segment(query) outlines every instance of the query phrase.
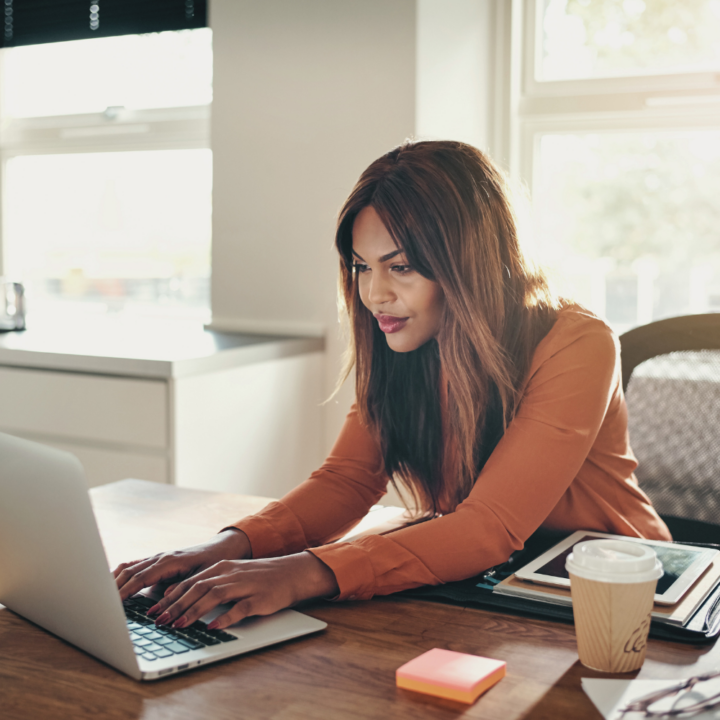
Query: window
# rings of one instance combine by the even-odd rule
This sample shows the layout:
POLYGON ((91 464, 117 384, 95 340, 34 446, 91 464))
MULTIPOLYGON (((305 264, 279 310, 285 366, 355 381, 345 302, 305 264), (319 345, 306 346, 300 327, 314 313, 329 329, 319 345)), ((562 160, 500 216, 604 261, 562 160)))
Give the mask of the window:
POLYGON ((209 112, 212 95, 212 34, 208 28, 4 48, 2 52, 2 130, 0 149, 3 171, 2 255, 4 273, 26 283, 29 313, 77 310, 100 312, 178 313, 205 316, 209 308, 212 158, 209 146, 209 112))
POLYGON ((661 318, 720 309, 720 169, 720 0, 524 0, 521 73, 515 162, 532 190, 537 251, 563 291, 605 317, 619 332, 661 318))
POLYGON ((545 81, 630 76, 712 70, 717 67, 720 59, 720 0, 567 0, 546 0, 540 7, 536 73, 537 79, 545 81))

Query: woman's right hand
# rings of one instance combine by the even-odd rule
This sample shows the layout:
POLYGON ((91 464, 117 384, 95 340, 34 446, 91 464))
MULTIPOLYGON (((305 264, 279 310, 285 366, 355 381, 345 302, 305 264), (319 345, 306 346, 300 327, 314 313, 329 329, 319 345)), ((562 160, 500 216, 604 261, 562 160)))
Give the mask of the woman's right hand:
POLYGON ((246 534, 238 530, 225 530, 209 541, 186 549, 159 554, 149 558, 120 564, 113 572, 122 601, 144 589, 160 582, 175 582, 201 572, 222 560, 247 559, 251 557, 251 547, 246 534))

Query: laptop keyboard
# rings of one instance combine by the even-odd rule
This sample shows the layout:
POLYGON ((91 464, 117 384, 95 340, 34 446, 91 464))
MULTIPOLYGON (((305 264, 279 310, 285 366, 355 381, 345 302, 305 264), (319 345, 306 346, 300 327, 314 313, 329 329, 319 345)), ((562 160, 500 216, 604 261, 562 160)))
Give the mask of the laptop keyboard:
POLYGON ((127 625, 136 655, 148 661, 166 658, 202 648, 236 640, 237 637, 221 630, 209 630, 205 623, 198 621, 185 628, 179 629, 155 625, 155 620, 146 615, 147 610, 157 602, 143 596, 136 596, 124 602, 127 625))

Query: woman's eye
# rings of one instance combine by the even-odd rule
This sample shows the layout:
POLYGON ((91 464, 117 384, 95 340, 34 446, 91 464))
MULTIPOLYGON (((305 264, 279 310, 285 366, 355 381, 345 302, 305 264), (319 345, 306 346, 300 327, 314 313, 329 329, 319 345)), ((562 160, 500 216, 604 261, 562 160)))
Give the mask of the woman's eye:
POLYGON ((406 264, 397 264, 391 266, 392 271, 397 274, 404 275, 412 272, 411 266, 406 264))
POLYGON ((353 262, 353 270, 357 273, 364 273, 368 270, 368 266, 365 264, 363 264, 355 262, 354 264, 353 262))

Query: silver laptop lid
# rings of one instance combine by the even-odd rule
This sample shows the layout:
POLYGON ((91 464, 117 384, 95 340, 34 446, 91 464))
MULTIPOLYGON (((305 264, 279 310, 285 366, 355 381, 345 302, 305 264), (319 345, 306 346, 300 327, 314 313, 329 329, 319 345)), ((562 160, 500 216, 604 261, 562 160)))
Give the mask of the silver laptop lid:
POLYGON ((133 677, 140 678, 140 672, 128 633, 122 605, 105 556, 90 502, 82 466, 73 455, 35 443, 0 433, 0 603, 31 621, 133 677))

